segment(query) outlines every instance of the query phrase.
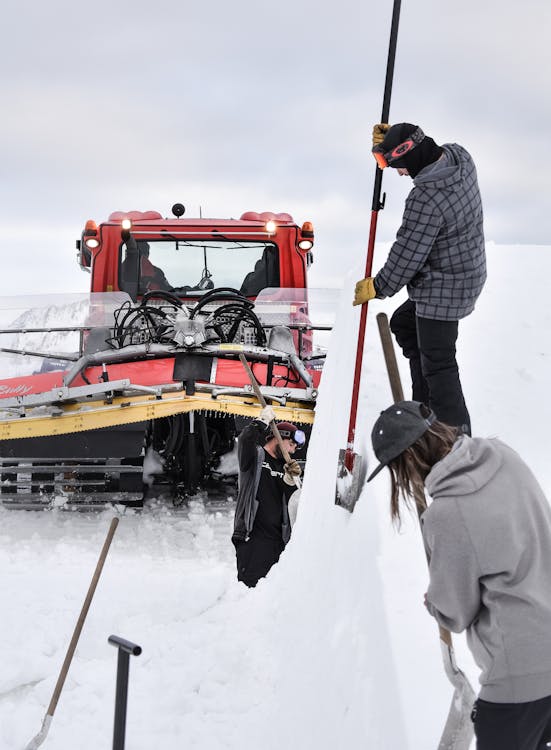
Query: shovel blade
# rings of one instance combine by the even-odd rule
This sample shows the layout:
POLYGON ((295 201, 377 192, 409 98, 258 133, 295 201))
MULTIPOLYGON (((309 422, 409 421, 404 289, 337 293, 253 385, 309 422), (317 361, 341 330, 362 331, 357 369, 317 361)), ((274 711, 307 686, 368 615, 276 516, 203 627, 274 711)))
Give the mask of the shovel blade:
POLYGON ((41 728, 37 735, 26 745, 25 750, 37 750, 43 743, 48 733, 50 725, 52 721, 53 716, 49 714, 46 714, 43 721, 41 728))
POLYGON ((339 452, 337 476, 335 500, 335 504, 344 508, 352 513, 365 483, 367 468, 367 464, 363 457, 358 454, 354 453, 349 449, 341 449, 339 452))
POLYGON ((472 708, 476 699, 476 695, 467 677, 456 665, 453 648, 441 641, 441 647, 445 671, 450 681, 454 687, 454 691, 446 723, 437 750, 469 750, 474 734, 474 729, 471 717, 472 708))

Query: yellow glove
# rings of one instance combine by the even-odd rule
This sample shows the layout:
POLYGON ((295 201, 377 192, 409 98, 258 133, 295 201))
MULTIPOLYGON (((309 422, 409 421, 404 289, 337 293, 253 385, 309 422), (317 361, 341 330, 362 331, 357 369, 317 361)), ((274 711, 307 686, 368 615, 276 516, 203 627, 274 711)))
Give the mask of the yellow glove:
POLYGON ((295 459, 291 459, 289 463, 285 464, 284 478, 284 482, 289 485, 295 485, 295 478, 299 478, 302 472, 300 467, 298 463, 295 459))
POLYGON ((355 288, 355 294, 353 304, 354 306, 363 304, 373 299, 377 296, 377 292, 375 288, 373 277, 369 277, 357 282, 355 288))
POLYGON ((380 145, 383 141, 391 125, 384 123, 378 123, 373 126, 373 132, 372 139, 373 147, 380 145))

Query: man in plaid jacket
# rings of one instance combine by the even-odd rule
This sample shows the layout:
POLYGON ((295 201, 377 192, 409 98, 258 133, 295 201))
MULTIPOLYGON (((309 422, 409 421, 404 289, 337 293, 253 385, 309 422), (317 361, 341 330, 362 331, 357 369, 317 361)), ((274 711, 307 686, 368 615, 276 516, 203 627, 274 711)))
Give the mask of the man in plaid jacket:
POLYGON ((356 285, 354 304, 362 304, 374 298, 391 297, 406 285, 409 299, 395 311, 391 319, 391 328, 410 365, 414 399, 430 406, 440 420, 470 434, 470 419, 463 395, 456 358, 456 344, 459 320, 472 312, 486 279, 486 266, 482 207, 475 166, 469 153, 457 143, 439 146, 416 125, 401 123, 391 127, 385 124, 374 125, 373 152, 381 169, 387 166, 413 178, 414 186, 407 198, 402 223, 385 264, 375 277, 361 280, 356 285))

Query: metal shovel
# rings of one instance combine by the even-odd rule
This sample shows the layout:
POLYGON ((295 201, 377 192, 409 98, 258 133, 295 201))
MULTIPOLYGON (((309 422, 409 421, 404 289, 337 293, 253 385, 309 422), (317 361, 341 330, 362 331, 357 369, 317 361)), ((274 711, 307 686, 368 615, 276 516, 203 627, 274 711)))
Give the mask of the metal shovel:
POLYGON ((119 522, 118 517, 114 517, 111 521, 107 535, 103 546, 83 605, 76 625, 49 705, 40 730, 25 747, 25 750, 35 750, 42 745, 48 734, 49 730, 66 677, 91 603, 115 532, 119 522))
MULTIPOLYGON (((354 451, 355 432, 363 353, 368 304, 364 303, 361 307, 352 395, 348 429, 347 446, 339 450, 335 503, 352 513, 365 481, 367 470, 366 460, 354 451)), ((388 123, 397 40, 401 0, 394 0, 386 72, 381 120, 380 123, 388 123)), ((366 261, 365 276, 370 277, 373 261, 378 213, 384 206, 384 195, 381 201, 382 170, 376 166, 375 174, 367 257, 366 261)))

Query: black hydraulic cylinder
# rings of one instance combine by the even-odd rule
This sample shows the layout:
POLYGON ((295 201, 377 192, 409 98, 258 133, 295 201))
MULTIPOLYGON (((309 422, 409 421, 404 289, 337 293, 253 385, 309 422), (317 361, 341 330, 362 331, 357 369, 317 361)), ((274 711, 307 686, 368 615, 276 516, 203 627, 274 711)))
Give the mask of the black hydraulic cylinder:
POLYGON ((118 658, 116 688, 113 745, 113 750, 124 750, 125 742, 126 721, 130 655, 139 656, 143 650, 140 646, 118 636, 111 635, 107 640, 110 644, 118 648, 118 658))

